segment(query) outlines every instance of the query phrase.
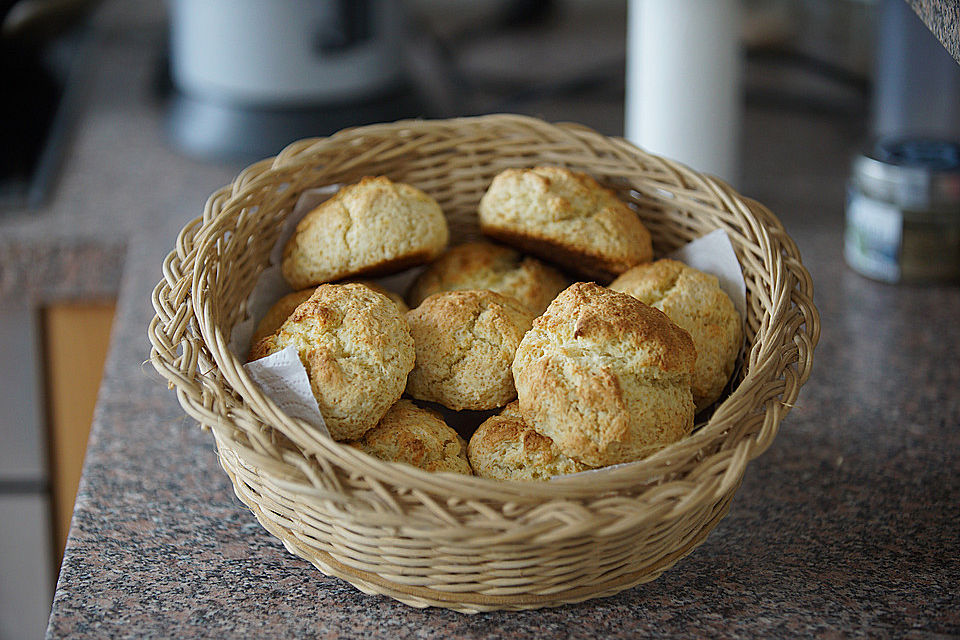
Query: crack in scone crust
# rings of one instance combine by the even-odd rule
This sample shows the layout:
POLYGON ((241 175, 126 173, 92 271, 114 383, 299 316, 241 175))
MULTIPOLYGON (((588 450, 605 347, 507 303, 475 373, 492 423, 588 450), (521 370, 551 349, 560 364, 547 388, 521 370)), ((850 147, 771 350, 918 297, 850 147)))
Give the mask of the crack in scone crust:
POLYGON ((409 185, 393 182, 385 177, 364 177, 360 182, 345 187, 311 211, 298 223, 294 233, 284 248, 281 266, 283 275, 292 288, 297 289, 361 274, 372 274, 430 261, 442 252, 450 237, 445 217, 438 203, 425 193, 409 185))
POLYGON ((651 260, 652 254, 651 236, 634 211, 588 175, 558 167, 541 166, 530 169, 507 169, 496 176, 479 204, 480 227, 485 234, 550 261, 562 260, 571 270, 606 281, 634 265, 651 260))
POLYGON ((253 349, 252 358, 260 358, 290 346, 295 346, 307 371, 312 390, 331 435, 338 440, 355 439, 374 426, 401 395, 415 358, 414 345, 406 321, 395 304, 388 297, 361 284, 320 285, 306 301, 298 306, 276 333, 260 341, 253 349))
POLYGON ((528 307, 535 316, 540 315, 556 295, 570 284, 568 279, 555 269, 532 257, 523 255, 511 248, 487 242, 472 242, 454 246, 426 268, 411 286, 407 298, 411 307, 415 307, 432 294, 444 291, 485 289, 513 297, 528 307))
POLYGON ((632 461, 680 438, 692 430, 694 411, 690 380, 696 356, 691 337, 662 313, 625 294, 614 292, 592 283, 576 283, 560 294, 524 337, 512 366, 523 420, 541 434, 548 436, 565 455, 593 467, 632 461))
POLYGON ((732 373, 742 340, 742 321, 731 300, 721 288, 718 279, 711 274, 705 273, 676 260, 663 259, 652 263, 634 267, 620 276, 610 285, 611 289, 628 294, 664 312, 671 320, 690 334, 697 352, 697 359, 691 383, 697 411, 704 409, 719 398, 732 373))
POLYGON ((554 476, 584 471, 591 468, 564 455, 550 438, 538 433, 525 423, 517 407, 517 402, 512 402, 498 415, 490 417, 480 425, 470 439, 468 446, 468 457, 475 473, 482 477, 497 479, 524 480, 547 480, 554 476))
POLYGON ((487 290, 441 292, 429 297, 418 307, 406 315, 416 347, 416 365, 408 378, 407 393, 415 398, 437 402, 451 409, 485 410, 503 406, 516 396, 510 368, 517 347, 533 319, 532 314, 516 300, 487 290))
POLYGON ((392 406, 376 426, 350 445, 383 460, 406 463, 431 472, 445 471, 472 475, 472 470, 466 458, 467 445, 454 429, 447 425, 436 411, 419 407, 409 400, 402 399, 392 406))

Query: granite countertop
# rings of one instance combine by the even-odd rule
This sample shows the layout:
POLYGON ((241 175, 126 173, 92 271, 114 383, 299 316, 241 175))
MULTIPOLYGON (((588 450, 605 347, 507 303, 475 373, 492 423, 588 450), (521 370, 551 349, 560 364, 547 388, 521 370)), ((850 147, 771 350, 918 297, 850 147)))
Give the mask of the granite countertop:
MULTIPOLYGON (((112 247, 119 294, 111 348, 48 630, 49 638, 279 636, 465 638, 506 637, 722 637, 816 636, 926 637, 960 635, 960 391, 960 286, 888 286, 862 278, 845 267, 840 252, 844 190, 850 156, 862 132, 851 119, 770 109, 747 109, 742 192, 767 204, 785 222, 813 276, 823 329, 812 375, 771 448, 749 466, 729 513, 700 547, 657 580, 606 599, 534 612, 463 615, 439 609, 416 610, 384 597, 367 596, 286 552, 238 501, 217 462, 212 438, 184 415, 175 397, 149 365, 146 327, 153 314, 149 297, 180 227, 199 213, 208 194, 231 179, 242 166, 191 160, 168 148, 162 132, 162 106, 149 92, 163 37, 161 9, 114 2, 101 11, 95 29, 97 63, 91 73, 85 112, 51 203, 36 214, 18 213, 0 219, 0 267, 12 283, 5 295, 31 284, 10 265, 54 259, 70 246, 80 262, 61 261, 60 272, 71 274, 97 261, 82 257, 85 247, 112 247)), ((549 119, 561 116, 603 128, 588 100, 567 109, 553 103, 528 110, 549 119)), ((615 106, 607 121, 621 121, 615 106)))

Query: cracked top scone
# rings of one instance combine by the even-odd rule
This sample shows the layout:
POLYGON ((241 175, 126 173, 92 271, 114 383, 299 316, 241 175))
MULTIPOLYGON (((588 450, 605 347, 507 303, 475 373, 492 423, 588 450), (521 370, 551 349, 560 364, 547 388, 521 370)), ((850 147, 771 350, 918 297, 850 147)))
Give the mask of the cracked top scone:
POLYGON ((403 393, 409 371, 413 368, 415 355, 413 342, 406 321, 395 304, 387 297, 361 284, 327 285, 320 285, 309 298, 298 306, 276 333, 258 342, 253 350, 252 359, 259 359, 290 346, 295 346, 307 371, 313 393, 332 437, 337 440, 355 440, 376 424, 403 393))
POLYGON ((482 233, 591 278, 596 278, 606 282, 635 265, 650 260, 652 256, 651 236, 637 215, 609 190, 602 187, 591 176, 557 167, 544 166, 530 169, 507 169, 496 176, 479 203, 479 216, 482 233))
POLYGON ((407 299, 411 307, 415 307, 432 294, 444 291, 486 289, 513 297, 529 308, 535 316, 540 315, 556 295, 569 284, 568 280, 558 271, 529 256, 524 256, 510 248, 486 242, 472 242, 453 247, 425 269, 413 284, 407 294, 407 299))
POLYGON ((454 429, 447 425, 436 411, 419 407, 409 400, 402 399, 395 403, 374 428, 366 432, 362 438, 348 444, 382 460, 406 463, 431 472, 451 472, 473 475, 466 456, 467 444, 454 429))
POLYGON ((448 241, 448 229, 445 217, 437 202, 419 189, 381 177, 364 177, 360 182, 345 187, 306 215, 297 225, 295 232, 285 246, 281 266, 283 276, 294 290, 362 274, 375 275, 396 272, 406 267, 431 261, 442 252, 448 241))
POLYGON ((586 470, 591 468, 564 455, 549 438, 538 433, 524 422, 516 401, 506 406, 500 414, 489 418, 479 426, 470 439, 467 449, 468 460, 476 475, 487 478, 505 480, 548 480, 552 477, 586 470))
POLYGON ((520 410, 528 425, 550 438, 565 455, 590 466, 601 466, 637 460, 686 435, 693 428, 694 406, 690 385, 696 354, 690 335, 670 321, 665 315, 630 296, 590 283, 576 283, 560 294, 528 332, 518 348, 513 366, 520 410))
MULTIPOLYGON (((285 295, 276 301, 264 315, 258 324, 250 342, 251 353, 254 346, 262 339, 276 332, 297 306, 308 299, 315 290, 315 287, 293 292, 285 295)), ((409 309, 403 300, 398 294, 391 292, 372 281, 356 280, 355 283, 364 285, 390 298, 398 307, 401 313, 406 313, 409 309)), ((347 281, 340 284, 347 284, 347 281)))
POLYGON ((692 379, 693 396, 697 411, 706 408, 719 398, 732 373, 742 340, 741 319, 732 302, 720 287, 718 278, 675 260, 664 259, 636 267, 624 273, 610 285, 611 289, 629 294, 643 302, 664 312, 672 321, 690 334, 697 352, 697 357, 692 379))
POLYGON ((511 370, 515 351, 533 319, 532 314, 515 299, 486 290, 470 290, 438 293, 431 296, 406 316, 416 348, 416 365, 408 377, 407 393, 415 398, 439 403, 453 410, 486 410, 503 406, 516 397, 511 370))

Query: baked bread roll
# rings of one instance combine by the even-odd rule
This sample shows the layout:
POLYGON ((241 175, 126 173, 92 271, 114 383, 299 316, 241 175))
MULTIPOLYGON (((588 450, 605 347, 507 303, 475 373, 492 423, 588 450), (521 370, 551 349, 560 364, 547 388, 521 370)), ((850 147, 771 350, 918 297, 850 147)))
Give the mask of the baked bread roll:
POLYGON ((451 472, 472 475, 472 471, 466 457, 467 445, 454 429, 447 425, 439 414, 432 410, 419 407, 409 400, 402 399, 393 405, 375 427, 365 433, 362 438, 347 444, 382 460, 409 464, 430 472, 451 472))
POLYGON ((313 393, 332 437, 337 440, 355 440, 374 426, 400 397, 406 385, 407 375, 413 367, 415 355, 413 342, 406 321, 395 304, 387 297, 361 284, 325 285, 318 287, 309 298, 298 306, 276 333, 258 342, 253 351, 252 359, 258 359, 290 346, 295 346, 306 369, 313 393))
POLYGON ((411 308, 415 307, 432 294, 444 291, 486 289, 515 298, 529 309, 534 316, 540 315, 557 294, 569 284, 568 280, 558 271, 531 257, 525 256, 510 248, 486 242, 472 242, 453 247, 432 263, 420 274, 407 293, 407 300, 411 308))
POLYGON ((268 310, 260 320, 250 342, 250 354, 252 359, 257 344, 265 338, 275 333, 299 305, 306 301, 314 292, 316 288, 309 288, 286 294, 276 301, 268 310))
POLYGON ((564 454, 580 462, 595 467, 637 460, 687 434, 693 428, 694 406, 690 385, 696 354, 690 335, 670 321, 665 315, 630 296, 589 283, 575 283, 556 298, 521 341, 513 365, 520 409, 527 424, 543 435, 548 436, 564 454))
MULTIPOLYGON (((251 352, 254 346, 262 339, 276 332, 283 323, 300 304, 308 299, 316 288, 309 288, 287 294, 276 301, 264 315, 261 319, 252 337, 250 346, 251 352)), ((377 292, 387 296, 395 303, 402 314, 406 313, 409 309, 404 301, 398 294, 389 291, 372 281, 358 280, 354 281, 345 281, 339 284, 345 284, 352 282, 366 286, 377 292)))
POLYGON ((517 346, 533 320, 532 314, 516 300, 487 290, 445 292, 432 295, 406 316, 416 348, 416 364, 408 377, 407 393, 417 399, 436 402, 454 410, 486 410, 504 406, 516 397, 511 368, 517 346))
POLYGON ((530 169, 507 169, 495 177, 479 204, 479 216, 482 233, 569 269, 589 278, 606 282, 635 265, 650 260, 652 256, 651 236, 637 215, 609 190, 602 187, 589 175, 557 167, 542 166, 530 169))
POLYGON ((479 426, 470 439, 467 449, 468 460, 476 475, 487 478, 505 480, 548 480, 554 476, 578 472, 591 468, 564 455, 549 438, 536 432, 524 422, 516 401, 506 406, 500 414, 489 418, 479 426))
POLYGON ((364 177, 360 182, 343 188, 303 218, 285 247, 281 266, 283 276, 294 290, 358 275, 379 275, 399 271, 410 266, 431 261, 441 253, 447 244, 449 233, 445 217, 437 202, 419 189, 381 177, 364 177))
POLYGON ((664 259, 635 267, 621 275, 610 285, 611 289, 629 294, 643 302, 664 312, 672 321, 690 334, 698 354, 692 378, 692 393, 697 412, 706 408, 719 398, 732 373, 742 340, 741 318, 729 297, 721 289, 717 278, 676 260, 664 259))

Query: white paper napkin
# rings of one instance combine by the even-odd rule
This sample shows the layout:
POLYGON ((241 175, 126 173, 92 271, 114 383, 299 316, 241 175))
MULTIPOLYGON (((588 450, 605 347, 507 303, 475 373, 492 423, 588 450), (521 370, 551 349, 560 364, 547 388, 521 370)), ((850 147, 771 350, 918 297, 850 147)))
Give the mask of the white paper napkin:
POLYGON ((292 417, 304 420, 317 429, 326 436, 330 435, 311 388, 306 370, 300 360, 296 347, 291 346, 243 366, 253 381, 259 385, 262 391, 276 403, 280 409, 292 417))

